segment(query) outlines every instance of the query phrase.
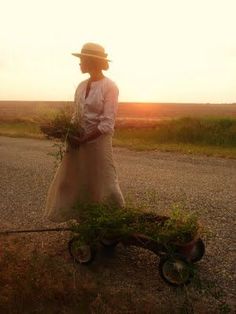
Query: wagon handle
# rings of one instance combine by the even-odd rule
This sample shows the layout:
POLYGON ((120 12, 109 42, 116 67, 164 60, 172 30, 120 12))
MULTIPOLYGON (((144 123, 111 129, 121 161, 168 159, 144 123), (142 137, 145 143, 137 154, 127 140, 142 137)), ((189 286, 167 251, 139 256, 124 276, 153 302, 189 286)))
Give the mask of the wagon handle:
POLYGON ((20 230, 10 230, 0 231, 0 235, 16 234, 21 233, 34 233, 47 232, 51 232, 68 231, 72 231, 71 228, 66 228, 60 227, 62 228, 56 228, 40 229, 36 229, 20 230))

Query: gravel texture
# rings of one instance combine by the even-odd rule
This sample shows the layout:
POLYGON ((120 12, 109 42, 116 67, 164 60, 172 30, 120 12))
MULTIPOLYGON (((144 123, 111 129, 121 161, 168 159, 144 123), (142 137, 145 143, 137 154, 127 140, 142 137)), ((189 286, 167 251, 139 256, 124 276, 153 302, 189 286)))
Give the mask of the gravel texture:
MULTIPOLYGON (((122 148, 114 147, 114 155, 121 188, 127 201, 143 204, 160 214, 165 214, 173 205, 177 203, 184 207, 197 212, 203 224, 212 236, 205 238, 207 251, 205 256, 199 264, 199 273, 202 280, 206 282, 213 282, 220 288, 224 295, 224 301, 233 312, 235 295, 235 280, 235 227, 236 191, 236 160, 200 156, 185 155, 174 153, 164 153, 156 151, 148 152, 138 152, 122 148)), ((0 230, 6 229, 47 227, 56 225, 42 219, 42 212, 48 187, 55 171, 54 158, 47 154, 54 150, 51 141, 0 137, 0 199, 0 230)), ((134 247, 124 248, 118 244, 114 259, 104 259, 100 256, 92 267, 86 270, 89 275, 99 271, 106 286, 111 286, 115 294, 116 289, 124 289, 124 293, 130 292, 131 298, 142 298, 145 290, 145 297, 150 299, 157 307, 167 309, 163 312, 174 312, 173 305, 169 300, 170 296, 174 301, 178 297, 175 289, 169 287, 160 279, 157 269, 158 258, 149 252, 134 247)), ((195 303, 196 313, 218 313, 220 301, 207 294, 196 297, 195 303)), ((34 237, 36 242, 45 235, 39 235, 34 237)))

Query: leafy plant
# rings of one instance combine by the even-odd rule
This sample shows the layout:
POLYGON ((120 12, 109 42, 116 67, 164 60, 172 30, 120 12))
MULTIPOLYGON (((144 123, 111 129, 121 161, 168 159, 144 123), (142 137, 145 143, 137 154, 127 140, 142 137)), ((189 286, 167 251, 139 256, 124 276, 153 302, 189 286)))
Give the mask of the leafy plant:
POLYGON ((61 162, 63 157, 66 150, 66 143, 70 135, 80 137, 83 133, 83 129, 80 124, 79 121, 71 123, 71 117, 67 112, 62 110, 57 114, 55 116, 53 120, 52 118, 49 122, 43 123, 40 125, 40 129, 47 137, 48 138, 53 138, 58 139, 61 141, 53 144, 53 145, 56 149, 56 151, 49 154, 56 158, 55 164, 56 168, 60 162, 61 162))
POLYGON ((55 118, 46 123, 41 124, 40 127, 41 131, 49 138, 57 138, 61 140, 61 141, 65 141, 69 135, 80 136, 83 132, 83 130, 79 122, 76 122, 72 123, 71 121, 71 117, 64 111, 62 111, 56 115, 55 118))
POLYGON ((104 237, 114 237, 123 238, 135 233, 143 234, 149 237, 153 240, 167 244, 173 242, 186 242, 192 240, 198 232, 199 228, 196 215, 190 214, 186 214, 178 207, 173 208, 170 217, 163 216, 159 216, 152 212, 146 212, 133 208, 125 207, 121 208, 111 205, 94 203, 90 204, 79 204, 75 208, 79 216, 79 224, 72 225, 72 230, 79 234, 80 241, 83 243, 95 243, 104 237))

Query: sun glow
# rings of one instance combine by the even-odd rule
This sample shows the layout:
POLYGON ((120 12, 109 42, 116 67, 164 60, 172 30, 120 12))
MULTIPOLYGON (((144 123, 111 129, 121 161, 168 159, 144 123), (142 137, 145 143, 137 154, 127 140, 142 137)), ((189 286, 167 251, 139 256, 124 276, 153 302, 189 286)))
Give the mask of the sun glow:
POLYGON ((80 73, 77 59, 71 55, 71 52, 79 51, 85 42, 93 41, 104 45, 112 61, 110 68, 106 75, 115 80, 120 87, 120 101, 173 102, 236 102, 236 21, 235 16, 236 4, 234 0, 219 1, 215 0, 120 0, 80 1, 76 0, 58 1, 10 0, 1 5, 0 20, 0 40, 1 46, 0 69, 0 99, 63 100, 72 100, 76 84, 87 77, 80 73))

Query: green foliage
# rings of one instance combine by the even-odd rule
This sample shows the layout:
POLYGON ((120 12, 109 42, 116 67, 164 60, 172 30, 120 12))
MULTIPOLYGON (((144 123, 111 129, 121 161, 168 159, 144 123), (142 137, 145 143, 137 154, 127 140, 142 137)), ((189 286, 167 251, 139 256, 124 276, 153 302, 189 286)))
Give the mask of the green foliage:
POLYGON ((156 135, 157 141, 170 141, 186 143, 192 143, 212 145, 221 146, 236 146, 236 119, 224 118, 183 118, 181 119, 168 121, 160 124, 156 135))
POLYGON ((186 118, 175 119, 166 121, 162 121, 157 124, 156 128, 146 129, 139 129, 137 128, 117 130, 118 139, 127 143, 140 144, 146 144, 146 146, 155 144, 172 143, 177 143, 199 145, 204 145, 224 147, 236 147, 236 118, 198 118, 184 117, 186 118))
POLYGON ((72 123, 71 121, 71 117, 66 110, 62 110, 58 112, 60 113, 55 114, 54 118, 50 120, 50 121, 46 123, 42 123, 40 126, 41 131, 49 138, 53 138, 60 139, 60 142, 54 143, 53 145, 55 149, 55 152, 48 154, 50 155, 54 157, 55 157, 55 167, 57 167, 60 163, 61 162, 66 150, 66 144, 67 140, 70 135, 79 137, 83 132, 83 130, 79 123, 72 123))
POLYGON ((66 151, 66 147, 65 143, 57 142, 52 145, 55 149, 54 153, 53 151, 47 154, 55 158, 54 163, 55 168, 57 168, 60 164, 66 151))
POLYGON ((92 243, 97 242, 104 237, 114 237, 123 238, 128 236, 133 233, 143 234, 156 241, 167 244, 174 241, 183 242, 192 240, 197 233, 199 228, 196 215, 190 214, 186 214, 178 207, 173 208, 170 217, 160 216, 157 215, 152 212, 144 212, 140 210, 126 207, 120 208, 105 204, 92 203, 94 204, 77 204, 75 210, 79 211, 79 224, 73 225, 72 230, 80 234, 80 241, 83 243, 92 243))
POLYGON ((58 138, 62 140, 62 141, 66 141, 68 136, 70 135, 79 136, 82 134, 83 130, 79 124, 80 123, 73 123, 71 122, 71 118, 66 112, 62 110, 56 115, 55 115, 54 119, 50 120, 50 122, 45 123, 40 126, 41 131, 49 137, 58 138))
POLYGON ((6 122, 1 122, 0 125, 0 135, 19 137, 39 138, 42 137, 39 126, 33 122, 25 122, 17 121, 15 122, 10 122, 12 123, 6 122))
POLYGON ((135 217, 135 213, 133 211, 129 211, 122 208, 120 209, 116 207, 103 204, 96 203, 90 204, 81 203, 76 205, 76 210, 79 211, 79 224, 73 226, 73 231, 79 233, 82 242, 93 242, 98 240, 104 236, 108 236, 127 235, 131 231, 131 227, 128 227, 129 222, 132 222, 135 217))
POLYGON ((160 230, 156 230, 160 232, 160 239, 163 241, 168 241, 174 239, 175 241, 182 242, 191 241, 196 234, 197 234, 199 230, 198 219, 196 214, 194 213, 189 212, 185 212, 177 205, 172 208, 171 216, 170 214, 170 219, 168 219, 160 230))

